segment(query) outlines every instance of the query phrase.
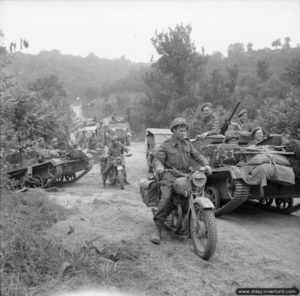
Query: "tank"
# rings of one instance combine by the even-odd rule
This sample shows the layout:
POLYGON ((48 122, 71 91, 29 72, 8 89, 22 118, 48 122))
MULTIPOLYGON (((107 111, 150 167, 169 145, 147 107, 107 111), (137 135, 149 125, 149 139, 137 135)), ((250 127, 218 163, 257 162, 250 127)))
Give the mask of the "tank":
POLYGON ((256 201, 256 204, 274 211, 288 214, 296 211, 300 209, 300 204, 296 205, 293 204, 294 198, 300 197, 300 155, 292 151, 288 151, 282 143, 282 139, 281 135, 271 135, 256 146, 247 146, 244 138, 236 144, 231 144, 223 143, 224 139, 224 135, 216 135, 210 136, 205 141, 194 141, 194 145, 208 160, 213 170, 212 175, 208 177, 206 188, 206 194, 212 201, 216 207, 215 215, 220 216, 229 213, 240 206, 247 201, 256 201))
POLYGON ((93 165, 93 161, 91 157, 79 150, 67 151, 63 151, 44 149, 37 151, 30 149, 21 149, 20 151, 7 155, 6 155, 2 161, 3 172, 7 174, 11 181, 11 184, 14 189, 21 189, 30 187, 34 188, 38 187, 42 188, 46 188, 54 185, 72 183, 83 177, 86 173, 92 169, 93 165))

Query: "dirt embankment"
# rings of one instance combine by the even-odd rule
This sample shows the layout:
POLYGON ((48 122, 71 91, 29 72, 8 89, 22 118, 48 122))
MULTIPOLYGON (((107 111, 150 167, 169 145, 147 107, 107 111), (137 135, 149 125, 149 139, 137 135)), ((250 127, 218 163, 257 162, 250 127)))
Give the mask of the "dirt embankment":
POLYGON ((53 226, 50 230, 50 234, 61 240, 66 247, 72 250, 77 246, 92 243, 97 249, 111 254, 112 258, 125 259, 116 261, 120 266, 123 272, 118 275, 116 286, 130 294, 143 295, 235 295, 235 289, 243 287, 300 287, 300 213, 286 216, 248 207, 242 207, 231 214, 217 219, 218 235, 218 241, 217 250, 213 258, 208 262, 202 260, 194 254, 192 245, 190 240, 173 234, 164 230, 163 235, 163 240, 160 246, 153 245, 148 239, 154 227, 150 210, 142 202, 139 195, 138 180, 147 174, 144 143, 134 143, 130 148, 133 156, 126 159, 129 179, 131 185, 127 185, 123 191, 117 186, 102 188, 100 181, 99 166, 95 165, 92 171, 76 183, 65 187, 58 188, 56 192, 49 192, 49 196, 64 206, 76 209, 68 219, 53 226))

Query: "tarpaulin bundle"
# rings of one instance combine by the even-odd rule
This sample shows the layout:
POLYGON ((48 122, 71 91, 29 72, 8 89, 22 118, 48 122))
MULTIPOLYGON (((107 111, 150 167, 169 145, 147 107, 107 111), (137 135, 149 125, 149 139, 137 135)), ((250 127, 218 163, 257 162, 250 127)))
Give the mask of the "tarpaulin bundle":
POLYGON ((285 155, 275 154, 270 154, 267 152, 265 153, 260 153, 249 156, 247 156, 247 160, 245 164, 242 168, 242 177, 245 182, 250 185, 259 185, 262 187, 267 186, 267 182, 270 181, 277 183, 288 185, 295 185, 295 175, 293 169, 289 160, 285 155))

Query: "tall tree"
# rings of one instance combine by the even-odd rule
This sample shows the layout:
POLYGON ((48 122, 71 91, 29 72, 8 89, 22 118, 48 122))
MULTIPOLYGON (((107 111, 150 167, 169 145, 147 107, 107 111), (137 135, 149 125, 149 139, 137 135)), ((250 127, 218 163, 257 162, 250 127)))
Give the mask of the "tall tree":
POLYGON ((281 39, 277 39, 273 41, 271 45, 273 46, 271 47, 275 47, 273 48, 278 49, 281 45, 281 39))
POLYGON ((248 52, 252 52, 253 50, 253 45, 250 41, 247 45, 247 50, 248 52))
POLYGON ((295 87, 300 88, 300 58, 296 58, 286 67, 285 71, 282 76, 283 80, 284 80, 290 83, 295 87))
POLYGON ((202 100, 202 96, 204 92, 204 80, 205 66, 207 62, 207 57, 202 55, 197 52, 194 44, 190 36, 192 29, 190 25, 183 26, 182 24, 177 26, 173 29, 169 28, 167 33, 158 33, 157 31, 152 39, 152 43, 160 57, 157 61, 152 63, 150 71, 145 76, 145 82, 148 88, 147 93, 148 99, 145 103, 147 112, 146 116, 147 120, 150 125, 165 125, 175 116, 177 116, 186 108, 197 105, 202 100))
POLYGON ((265 59, 259 59, 257 63, 257 75, 261 81, 265 82, 266 81, 270 78, 271 74, 270 70, 269 69, 269 62, 265 59))
POLYGON ((284 40, 285 42, 283 46, 285 49, 290 49, 291 48, 290 45, 291 38, 289 37, 285 37, 284 40))

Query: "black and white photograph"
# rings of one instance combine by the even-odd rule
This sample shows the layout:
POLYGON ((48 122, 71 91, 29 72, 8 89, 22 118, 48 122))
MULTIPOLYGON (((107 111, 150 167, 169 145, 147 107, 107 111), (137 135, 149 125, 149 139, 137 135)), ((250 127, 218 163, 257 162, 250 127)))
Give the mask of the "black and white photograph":
POLYGON ((299 295, 300 285, 300 0, 79 0, 0 0, 0 295, 7 296, 223 296, 246 295, 299 295))

